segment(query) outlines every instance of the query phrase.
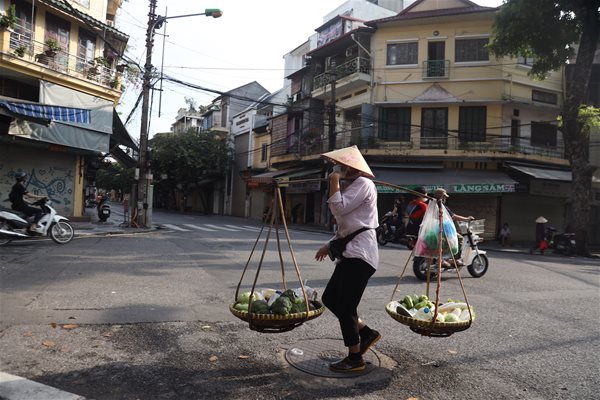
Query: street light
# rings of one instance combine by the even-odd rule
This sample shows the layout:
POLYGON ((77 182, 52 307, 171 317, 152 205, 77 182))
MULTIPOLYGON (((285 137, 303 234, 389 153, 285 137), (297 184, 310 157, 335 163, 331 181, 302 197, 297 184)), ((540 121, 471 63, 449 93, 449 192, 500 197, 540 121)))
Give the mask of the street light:
POLYGON ((132 205, 143 214, 143 219, 137 218, 136 224, 151 227, 152 223, 152 195, 151 186, 152 176, 149 169, 148 136, 148 126, 150 95, 152 71, 152 55, 154 31, 162 26, 166 20, 171 19, 205 15, 203 16, 218 18, 223 14, 220 9, 212 8, 205 9, 203 13, 190 14, 173 16, 161 16, 155 14, 157 0, 150 0, 150 8, 146 40, 146 59, 144 68, 143 83, 143 94, 141 123, 140 134, 140 152, 138 161, 139 179, 135 193, 136 197, 132 205))

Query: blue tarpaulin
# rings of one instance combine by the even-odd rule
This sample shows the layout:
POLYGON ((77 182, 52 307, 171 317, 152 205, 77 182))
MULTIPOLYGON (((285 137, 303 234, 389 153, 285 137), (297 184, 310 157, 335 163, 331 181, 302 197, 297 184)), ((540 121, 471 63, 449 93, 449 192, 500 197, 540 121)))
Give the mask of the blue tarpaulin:
POLYGON ((44 120, 51 120, 63 122, 90 124, 91 122, 91 114, 90 110, 70 107, 64 107, 52 105, 48 105, 31 103, 15 102, 0 100, 0 106, 15 114, 17 114, 44 120))

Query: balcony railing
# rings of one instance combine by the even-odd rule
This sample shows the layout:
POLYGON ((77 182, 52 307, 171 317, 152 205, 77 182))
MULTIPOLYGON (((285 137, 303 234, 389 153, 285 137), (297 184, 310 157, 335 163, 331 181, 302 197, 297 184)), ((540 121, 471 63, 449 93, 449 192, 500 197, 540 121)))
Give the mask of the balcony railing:
MULTIPOLYGON (((336 67, 336 81, 344 77, 357 73, 363 73, 368 74, 370 71, 370 59, 358 57, 344 63, 336 67)), ((317 89, 331 83, 331 71, 324 72, 326 73, 315 76, 313 80, 313 90, 317 89)))
POLYGON ((75 76, 109 87, 118 87, 118 76, 116 70, 96 63, 92 60, 87 60, 68 53, 68 52, 61 50, 55 52, 49 51, 46 44, 33 40, 31 30, 21 25, 17 25, 10 38, 10 48, 15 55, 28 61, 32 61, 38 64, 43 65, 47 68, 64 73, 71 76, 75 76))
POLYGON ((428 60, 423 62, 423 78, 448 78, 449 74, 450 60, 428 60))
POLYGON ((560 145, 553 147, 537 146, 524 143, 525 139, 520 140, 520 143, 509 137, 502 137, 490 138, 485 141, 465 141, 455 137, 418 137, 407 141, 399 142, 387 141, 380 139, 370 141, 367 148, 378 149, 382 149, 393 153, 408 150, 418 150, 425 149, 432 150, 436 149, 473 152, 490 153, 494 152, 507 153, 515 153, 529 155, 533 155, 565 159, 564 146, 560 145))

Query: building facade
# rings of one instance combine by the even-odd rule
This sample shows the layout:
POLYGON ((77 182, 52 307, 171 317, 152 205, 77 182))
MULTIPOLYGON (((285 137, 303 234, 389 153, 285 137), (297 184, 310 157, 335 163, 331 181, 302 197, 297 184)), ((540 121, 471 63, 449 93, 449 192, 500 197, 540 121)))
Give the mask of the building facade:
POLYGON ((124 66, 122 56, 129 37, 114 27, 116 13, 122 0, 71 2, 53 0, 19 1, 0 0, 0 11, 11 23, 0 28, 0 160, 0 198, 6 198, 14 181, 14 174, 20 170, 28 173, 27 187, 32 193, 48 196, 61 214, 77 218, 83 214, 85 188, 93 179, 91 166, 99 154, 112 153, 116 158, 135 163, 121 146, 137 150, 114 109, 120 97, 124 66))

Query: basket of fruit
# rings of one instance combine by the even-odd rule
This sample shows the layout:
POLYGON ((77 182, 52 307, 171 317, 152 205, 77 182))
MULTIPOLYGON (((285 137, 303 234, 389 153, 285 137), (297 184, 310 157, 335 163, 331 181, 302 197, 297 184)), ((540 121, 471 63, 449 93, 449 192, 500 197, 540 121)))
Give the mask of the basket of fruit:
POLYGON ((451 335, 456 332, 464 331, 470 327, 475 317, 474 309, 466 303, 449 299, 447 303, 439 305, 436 310, 435 304, 430 301, 426 295, 406 295, 402 301, 392 301, 386 305, 386 311, 392 318, 401 323, 410 327, 411 330, 424 336, 439 337, 446 337, 451 335))
POLYGON ((290 289, 283 291, 267 289, 252 292, 245 292, 239 295, 236 302, 229 307, 232 314, 238 318, 249 323, 250 329, 265 333, 276 333, 289 331, 301 325, 305 322, 318 317, 324 312, 325 308, 316 298, 316 292, 309 288, 304 292, 300 288, 295 290, 290 289), (308 299, 303 296, 306 291, 308 299))

